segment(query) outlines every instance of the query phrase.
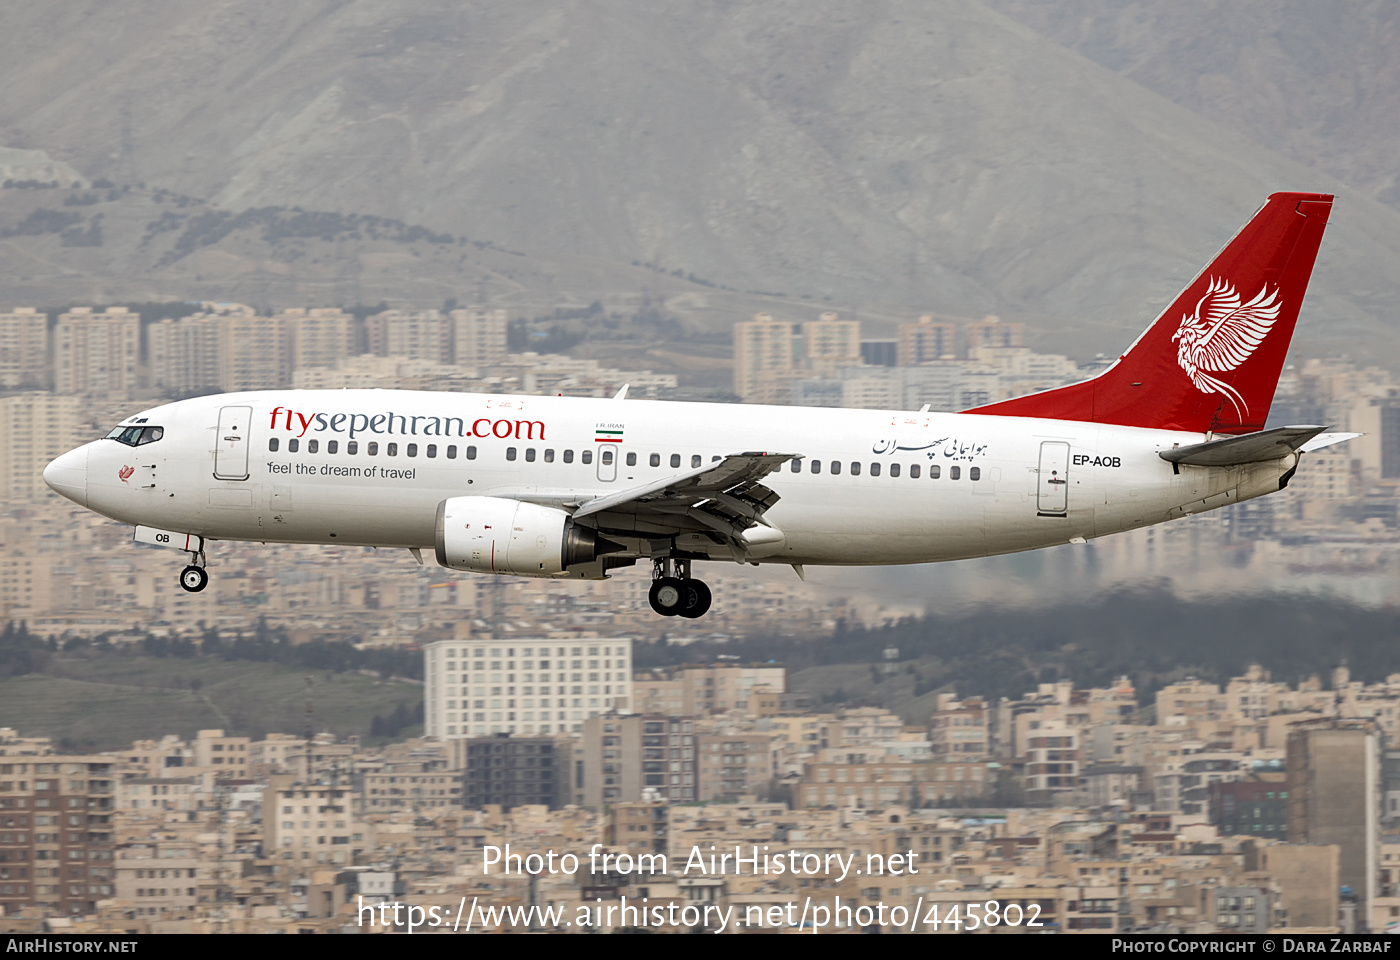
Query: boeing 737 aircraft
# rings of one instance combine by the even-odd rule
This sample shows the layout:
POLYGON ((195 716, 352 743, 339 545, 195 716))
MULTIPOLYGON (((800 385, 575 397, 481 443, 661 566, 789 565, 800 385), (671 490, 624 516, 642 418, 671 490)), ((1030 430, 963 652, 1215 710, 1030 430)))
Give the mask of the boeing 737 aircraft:
POLYGON ((49 487, 80 505, 135 527, 135 539, 189 551, 180 582, 190 592, 206 587, 206 545, 220 540, 357 545, 433 550, 441 566, 474 573, 600 579, 639 560, 653 563, 650 603, 657 614, 699 618, 710 607, 710 590, 692 572, 697 561, 807 565, 908 564, 986 556, 1087 540, 1247 500, 1284 488, 1305 452, 1351 437, 1315 425, 1263 429, 1333 200, 1328 194, 1276 193, 1112 367, 1088 381, 955 414, 659 402, 601 399, 360 390, 242 392, 173 402, 129 417, 106 436, 55 459, 43 473, 49 487))

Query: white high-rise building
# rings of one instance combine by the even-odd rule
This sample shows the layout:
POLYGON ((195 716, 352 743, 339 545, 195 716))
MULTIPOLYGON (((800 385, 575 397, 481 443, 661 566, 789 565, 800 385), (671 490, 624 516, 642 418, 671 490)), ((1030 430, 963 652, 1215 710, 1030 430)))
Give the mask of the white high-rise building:
POLYGON ((448 739, 503 733, 523 735, 581 733, 584 719, 615 710, 629 710, 632 697, 631 640, 597 638, 580 640, 513 639, 507 640, 444 640, 425 647, 425 735, 448 739))
POLYGON ((49 354, 48 317, 33 308, 19 307, 7 312, 0 312, 0 389, 48 389, 51 380, 49 354))
POLYGON ((483 366, 499 362, 505 358, 507 351, 507 335, 508 315, 506 309, 473 307, 451 311, 450 317, 453 329, 454 351, 454 363, 465 366, 483 366))
POLYGON ((134 395, 138 386, 138 364, 140 352, 140 316, 122 307, 110 307, 104 313, 94 314, 91 308, 78 307, 60 316, 55 332, 54 346, 55 390, 59 394, 99 396, 111 400, 127 400, 134 395))
POLYGON ((420 310, 400 310, 394 309, 369 317, 366 322, 369 351, 378 356, 391 356, 423 360, 439 364, 451 361, 452 321, 436 309, 420 310))
POLYGON ((146 334, 151 386, 158 389, 167 390, 181 396, 218 388, 221 383, 221 352, 220 319, 216 316, 200 313, 177 320, 166 319, 148 326, 146 334))
POLYGON ((80 398, 40 392, 27 392, 0 397, 0 448, 6 452, 0 458, 0 502, 37 500, 51 495, 42 478, 43 469, 50 461, 88 439, 80 421, 83 405, 80 398))
POLYGON ((236 306, 220 313, 221 348, 221 388, 227 391, 276 389, 290 384, 291 363, 286 324, 279 317, 259 317, 251 308, 236 306))
POLYGON ((354 353, 354 331, 353 318, 337 308, 286 309, 277 316, 285 325, 292 352, 291 365, 294 370, 311 369, 334 369, 342 361, 354 353))

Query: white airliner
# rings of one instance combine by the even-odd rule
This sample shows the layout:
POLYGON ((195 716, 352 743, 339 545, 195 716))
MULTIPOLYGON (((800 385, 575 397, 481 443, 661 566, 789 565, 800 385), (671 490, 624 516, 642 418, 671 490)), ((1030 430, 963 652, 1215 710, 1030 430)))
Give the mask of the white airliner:
POLYGON ((1331 205, 1330 195, 1277 193, 1114 365, 1089 381, 956 414, 543 397, 387 391, 266 391, 183 400, 130 416, 105 437, 55 459, 43 473, 50 488, 91 510, 136 527, 137 541, 177 546, 192 555, 180 581, 189 592, 205 588, 206 543, 221 540, 358 545, 434 550, 439 563, 454 570, 536 577, 606 578, 609 570, 644 560, 654 564, 650 604, 659 615, 703 616, 711 591, 691 573, 696 560, 813 565, 909 564, 993 555, 1075 542, 1177 518, 1274 492, 1287 484, 1304 452, 1352 437, 1313 426, 1263 428, 1331 205))

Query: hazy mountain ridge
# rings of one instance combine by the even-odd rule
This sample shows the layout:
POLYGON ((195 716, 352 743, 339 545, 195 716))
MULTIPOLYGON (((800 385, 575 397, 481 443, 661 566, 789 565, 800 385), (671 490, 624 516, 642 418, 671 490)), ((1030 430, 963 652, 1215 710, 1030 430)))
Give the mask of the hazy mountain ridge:
POLYGON ((1335 7, 1298 0, 1197 0, 1168 3, 1124 3, 1119 0, 1072 0, 1051 4, 1022 0, 986 0, 988 5, 1115 72, 1295 160, 1331 174, 1361 192, 1392 206, 1400 206, 1400 75, 1394 54, 1400 41, 1400 6, 1375 0, 1335 7))
MULTIPOLYGON (((876 312, 1003 313, 1042 328, 1039 347, 1081 355, 1121 348, 1274 189, 1318 189, 1342 192, 1300 331, 1300 350, 1363 349, 1383 360, 1400 355, 1390 311, 1400 287, 1400 215, 1120 77, 970 0, 945 4, 729 3, 695 7, 677 0, 459 5, 351 2, 304 5, 146 0, 114 8, 96 3, 19 8, 0 39, 0 144, 42 149, 91 176, 149 183, 208 198, 229 211, 277 205, 383 216, 525 252, 543 262, 586 257, 613 283, 634 260, 689 272, 738 290, 768 290, 876 312)), ((412 296, 415 272, 405 272, 401 296, 412 296)), ((174 273, 151 277, 154 286, 179 284, 174 273)))

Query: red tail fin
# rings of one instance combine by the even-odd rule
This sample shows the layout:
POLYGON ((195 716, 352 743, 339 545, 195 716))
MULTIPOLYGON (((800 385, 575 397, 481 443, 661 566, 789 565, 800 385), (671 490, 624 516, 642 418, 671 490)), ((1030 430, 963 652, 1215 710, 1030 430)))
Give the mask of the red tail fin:
POLYGON ((965 411, 982 414, 1111 423, 1131 426, 1236 434, 1263 429, 1333 200, 1329 194, 1277 193, 1266 204, 1113 366, 1095 378, 1081 383, 965 411))

